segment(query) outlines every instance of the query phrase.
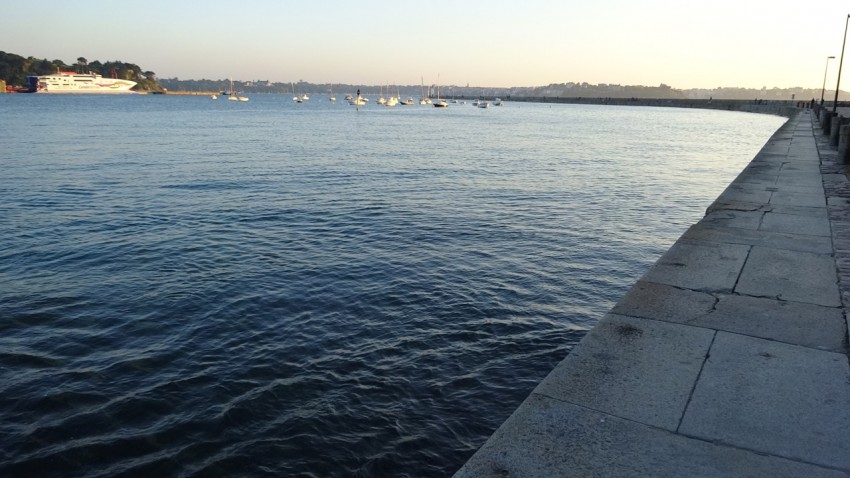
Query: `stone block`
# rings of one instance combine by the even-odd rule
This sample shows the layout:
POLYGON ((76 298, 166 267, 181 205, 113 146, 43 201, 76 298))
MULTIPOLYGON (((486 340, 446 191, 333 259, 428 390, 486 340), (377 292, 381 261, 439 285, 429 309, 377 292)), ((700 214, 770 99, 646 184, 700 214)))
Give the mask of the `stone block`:
POLYGON ((629 478, 638 477, 694 477, 698 478, 751 477, 791 478, 807 477, 830 478, 847 478, 846 474, 839 471, 725 446, 676 434, 630 421, 609 416, 594 410, 532 394, 523 404, 456 474, 454 478, 497 478, 520 477, 528 478, 583 477, 629 478))
POLYGON ((740 294, 814 304, 829 307, 837 307, 841 305, 837 282, 836 266, 831 254, 818 254, 761 247, 754 247, 734 291, 740 294))
POLYGON ((676 322, 784 342, 792 344, 838 352, 846 352, 844 320, 842 309, 762 298, 734 295, 720 295, 714 309, 708 313, 690 318, 684 315, 676 322))
POLYGON ((831 237, 808 235, 787 234, 778 232, 717 227, 703 227, 701 224, 690 228, 681 236, 681 241, 700 241, 708 243, 729 244, 738 244, 769 247, 795 251, 827 254, 832 252, 832 244, 831 237))
POLYGON ((715 331, 665 322, 613 315, 608 315, 594 327, 582 341, 535 389, 535 393, 565 401, 631 420, 674 431, 678 425, 713 338, 715 331))
POLYGON ((831 230, 828 218, 822 216, 818 217, 772 213, 765 213, 761 226, 759 230, 790 234, 811 235, 831 237, 831 230))
POLYGON ((709 441, 744 447, 759 452, 850 471, 850 371, 846 355, 791 345, 750 337, 719 332, 678 432, 709 441))
POLYGON ((709 292, 731 292, 736 282, 748 254, 749 246, 743 245, 707 243, 685 243, 680 240, 670 248, 644 276, 642 280, 675 286, 698 291, 709 292))

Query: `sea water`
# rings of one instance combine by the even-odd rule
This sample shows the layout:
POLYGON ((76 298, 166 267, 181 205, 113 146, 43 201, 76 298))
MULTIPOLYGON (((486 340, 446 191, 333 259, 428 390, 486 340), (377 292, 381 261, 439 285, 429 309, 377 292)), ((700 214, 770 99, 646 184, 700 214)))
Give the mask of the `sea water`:
POLYGON ((281 95, 255 95, 246 103, 181 96, 0 95, 0 444, 0 476, 447 476, 461 465, 630 286, 703 212, 785 120, 772 116, 686 109, 510 103, 485 110, 455 103, 446 109, 415 105, 353 107, 318 96, 300 105, 281 95))

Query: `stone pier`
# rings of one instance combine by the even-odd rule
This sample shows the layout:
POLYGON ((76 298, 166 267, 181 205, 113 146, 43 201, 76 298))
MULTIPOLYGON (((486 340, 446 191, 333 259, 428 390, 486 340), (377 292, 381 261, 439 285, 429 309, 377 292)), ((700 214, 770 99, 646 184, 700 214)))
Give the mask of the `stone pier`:
POLYGON ((850 184, 837 157, 810 110, 801 110, 773 135, 760 152, 708 209, 706 216, 678 240, 553 371, 458 472, 455 477, 584 477, 681 476, 850 477, 850 372, 845 304, 850 285, 850 184))

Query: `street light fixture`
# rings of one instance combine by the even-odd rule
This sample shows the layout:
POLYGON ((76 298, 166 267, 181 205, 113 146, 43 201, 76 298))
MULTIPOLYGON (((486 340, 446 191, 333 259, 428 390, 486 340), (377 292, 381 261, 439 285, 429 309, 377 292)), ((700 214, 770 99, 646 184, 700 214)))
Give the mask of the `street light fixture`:
POLYGON ((832 112, 834 117, 837 111, 837 106, 842 65, 843 65, 844 48, 846 43, 848 21, 850 21, 850 14, 848 14, 845 23, 845 31, 842 46, 841 56, 839 66, 837 83, 836 87, 834 103, 832 112))
POLYGON ((828 64, 830 59, 835 59, 835 56, 828 56, 826 59, 826 63, 823 81, 822 90, 821 102, 820 103, 822 108, 824 101, 825 83, 827 74, 828 64))

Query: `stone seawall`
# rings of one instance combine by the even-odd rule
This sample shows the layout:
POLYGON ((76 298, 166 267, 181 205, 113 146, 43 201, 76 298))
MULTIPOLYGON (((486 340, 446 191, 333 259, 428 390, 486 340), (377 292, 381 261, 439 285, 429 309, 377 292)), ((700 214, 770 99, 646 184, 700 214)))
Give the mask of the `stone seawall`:
POLYGON ((689 99, 664 99, 642 98, 576 98, 554 97, 510 97, 509 102, 524 102, 597 105, 642 106, 711 109, 771 114, 788 117, 795 115, 800 109, 812 106, 811 102, 768 100, 689 99))
POLYGON ((843 237, 850 228, 850 183, 833 150, 828 149, 809 109, 799 110, 771 137, 759 153, 708 209, 706 216, 680 238, 544 380, 458 472, 455 477, 650 476, 691 476, 850 477, 850 369, 845 301, 850 280, 850 241, 843 237))

